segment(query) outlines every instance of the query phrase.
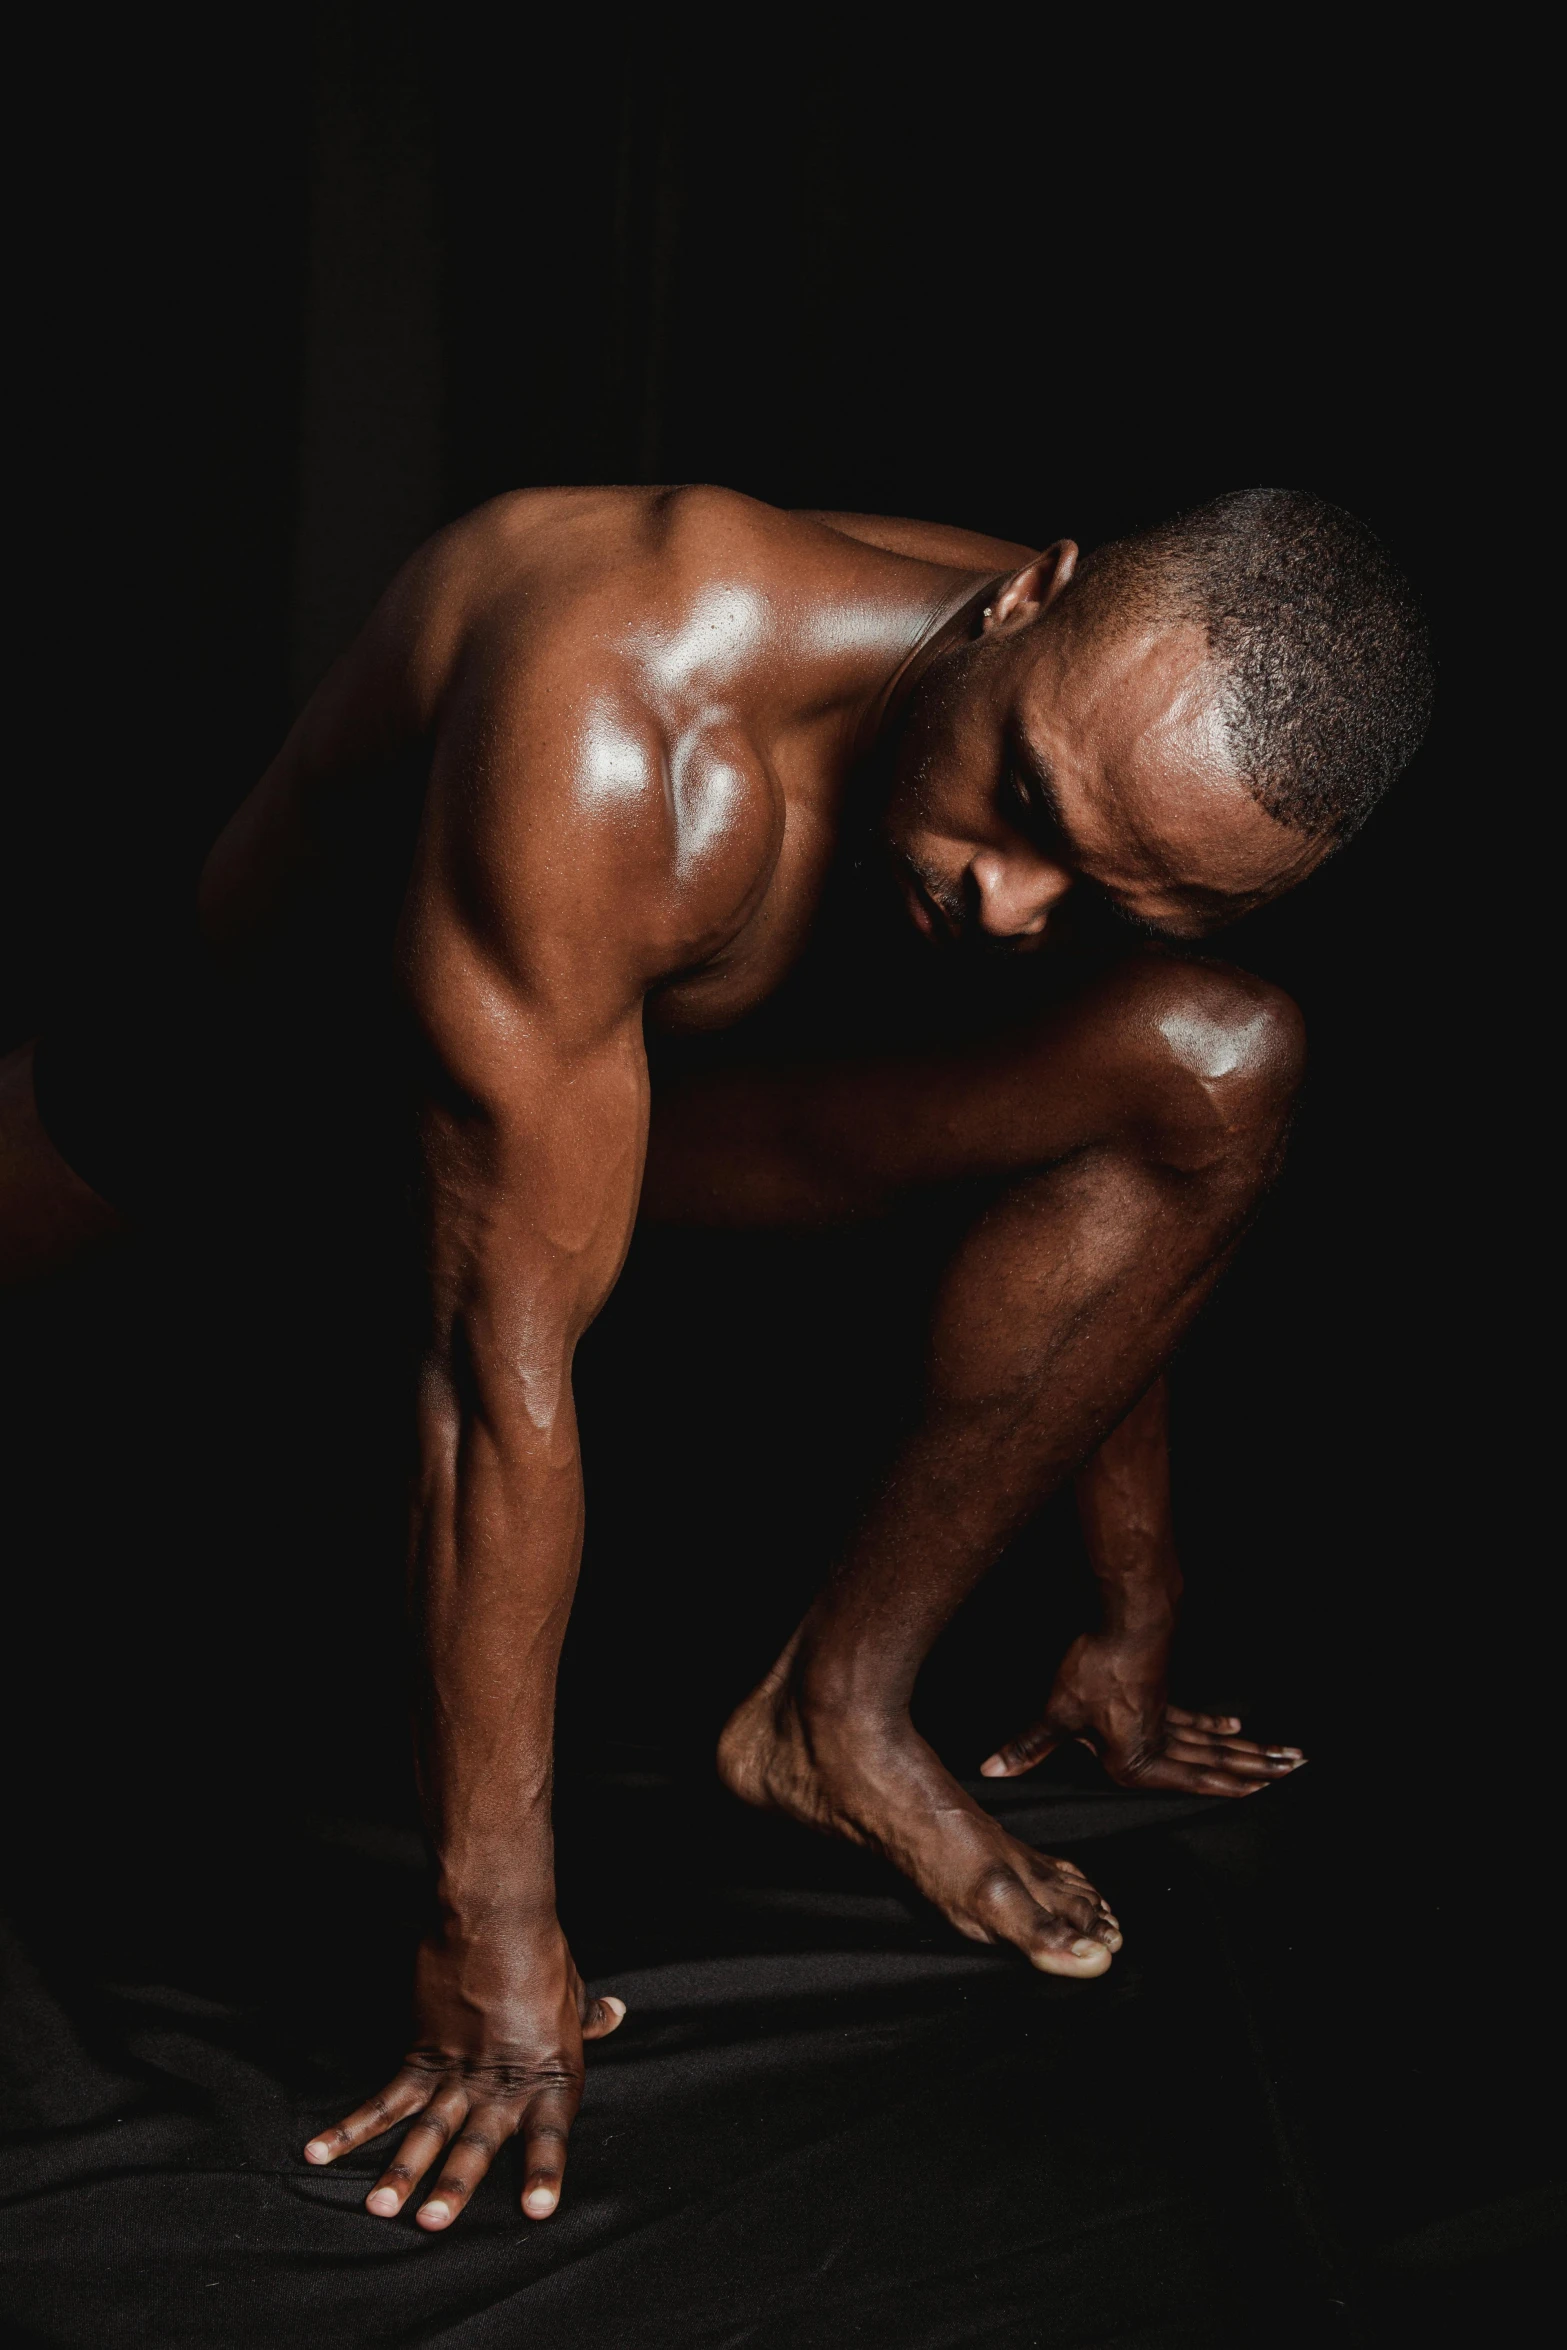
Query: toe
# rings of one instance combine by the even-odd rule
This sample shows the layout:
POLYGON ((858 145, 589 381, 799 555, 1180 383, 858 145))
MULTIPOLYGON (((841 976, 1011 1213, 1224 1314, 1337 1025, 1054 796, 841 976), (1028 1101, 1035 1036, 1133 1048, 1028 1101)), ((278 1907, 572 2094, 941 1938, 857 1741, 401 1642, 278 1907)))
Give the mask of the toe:
POLYGON ((1093 1933, 1099 1930, 1106 1916, 1105 1908, 1096 1891, 1086 1880, 1064 1881, 1052 1870, 1030 1869, 1025 1879, 1034 1900, 1042 1910, 1074 1933, 1093 1933))
POLYGON ((1047 1892, 1041 1887, 1033 1888, 1014 1870, 1003 1865, 990 1872, 976 1889, 972 1907, 992 1939, 1014 1943, 1041 1972, 1085 1978, 1104 1973, 1112 1958, 1099 1922, 1096 1899, 1056 1887, 1047 1892))
POLYGON ((1094 1937, 1077 1937, 1063 1947, 1052 1937, 1042 1937, 1028 1955, 1037 1970, 1056 1975, 1091 1978, 1107 1972, 1112 1960, 1112 1953, 1107 1943, 1094 1937))

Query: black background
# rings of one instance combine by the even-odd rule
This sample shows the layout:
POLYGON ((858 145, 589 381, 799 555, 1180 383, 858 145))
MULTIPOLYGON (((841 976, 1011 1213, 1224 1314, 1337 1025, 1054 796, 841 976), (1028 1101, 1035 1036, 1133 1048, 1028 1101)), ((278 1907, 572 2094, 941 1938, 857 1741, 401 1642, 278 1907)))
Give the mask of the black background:
MULTIPOLYGON (((690 28, 611 12, 571 25, 400 4, 75 34, 30 69, 44 140, 26 201, 39 267, 23 372, 33 393, 19 474, 27 638, 5 941, 5 1041, 31 1034, 83 957, 157 919, 399 559, 444 518, 519 482, 711 479, 781 503, 928 515, 1039 543, 1065 531, 1087 543, 1230 486, 1299 483, 1349 505, 1384 534, 1428 598, 1441 670, 1437 724, 1408 778, 1349 853, 1225 948, 1298 994, 1314 1056, 1287 1176, 1177 1370, 1178 1506, 1191 1595, 1179 1678, 1311 1749, 1308 1771, 1248 1813, 1240 1971, 1254 1984, 1252 2052, 1317 2268, 1283 2293, 1306 2338, 1415 2339, 1510 2316, 1547 2236, 1551 1714, 1538 1367, 1553 1356, 1535 1262, 1546 1069, 1532 1035, 1543 772, 1532 744, 1528 306, 1508 284, 1526 202, 1512 173, 1475 160, 1496 101, 1483 69, 1366 54, 1304 18, 1274 24, 1267 53, 1138 29, 1119 44, 986 11, 927 28, 805 15, 690 28)), ((380 2058, 310 2018, 394 1998, 308 1946, 334 1930, 332 1868, 298 1862, 297 1836, 398 1837, 411 1817, 398 1718, 396 1395, 378 1332, 374 1236, 333 1225, 294 1269, 266 1217, 206 1208, 195 1247, 126 1254, 17 1312, 14 1760, 23 1935, 90 2048, 88 1981, 159 1981, 267 2018, 291 2081, 312 2027, 345 2077, 380 2058)), ((710 1729, 819 1569, 878 1440, 916 1301, 899 1260, 870 1244, 641 1247, 582 1367, 594 1523, 565 1705, 574 1762, 678 1782, 696 1843, 730 1833, 691 1791, 710 1729)), ((1070 1528, 1059 1510, 1002 1567, 932 1664, 927 1718, 962 1768, 1028 1715, 1083 1594, 1070 1528)), ((842 2332, 876 2342, 1208 2341, 1177 2283, 1159 2330, 1119 2330, 1096 2305, 983 2330, 842 2332)), ((44 2286, 25 2306, 47 2341, 132 2340, 153 2289, 112 2260, 84 2299, 44 2286)), ((208 2332, 196 2281, 149 2322, 170 2341, 315 2339, 275 2281, 288 2247, 254 2251, 267 2315, 208 2332)), ((582 1896, 595 1968, 659 1949, 652 1862, 620 1905, 602 1867, 582 1896)), ((1198 2089, 1170 2126, 1220 2175, 1231 2157, 1198 2089)), ((445 2340, 387 2291, 358 2338, 445 2340)), ((735 2331, 633 2332, 622 2309, 581 2342, 752 2339, 735 2331)), ((901 2242, 890 2190, 858 2180, 871 2243, 901 2242)), ((227 2223, 194 2210, 178 2255, 192 2276, 227 2223)), ((837 2338, 827 2289, 778 2344, 837 2338)), ((63 2221, 57 2266, 88 2259, 63 2221)))

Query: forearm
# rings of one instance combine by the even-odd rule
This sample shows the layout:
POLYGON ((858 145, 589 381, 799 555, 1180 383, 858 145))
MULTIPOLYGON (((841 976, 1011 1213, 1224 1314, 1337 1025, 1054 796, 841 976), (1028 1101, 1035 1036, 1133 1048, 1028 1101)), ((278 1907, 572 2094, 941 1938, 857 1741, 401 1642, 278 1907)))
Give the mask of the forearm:
POLYGON ((580 1464, 568 1382, 561 1376, 557 1408, 532 1419, 515 1381, 494 1382, 503 1392, 459 1407, 444 1363, 427 1368, 422 1394, 422 1471, 412 1537, 413 1609, 421 1649, 416 1731, 421 1792, 437 1860, 442 1908, 467 1920, 499 1909, 520 1915, 552 1902, 551 1768, 556 1670, 578 1570, 583 1516, 580 1464))
POLYGON ((1087 1744, 1120 1786, 1241 1797, 1297 1767, 1298 1749, 1265 1749, 1239 1736, 1240 1722, 1234 1716, 1186 1712, 1169 1704, 1167 1676, 1182 1584, 1171 1523, 1167 1388, 1160 1375, 1076 1474, 1076 1492, 1085 1541, 1101 1590, 1102 1626, 1078 1636, 1057 1670, 1046 1711, 1032 1728, 1003 1745, 980 1766, 986 1777, 1008 1776, 1031 1768, 1067 1739, 1087 1744))
POLYGON ((1075 1478, 1076 1499, 1086 1547, 1100 1589, 1103 1633, 1116 1638, 1169 1639, 1183 1585, 1175 1547, 1171 1507, 1167 1382, 1161 1374, 1085 1463, 1075 1478))
POLYGON ((527 1054, 527 1029, 509 1039, 512 1100, 476 1105, 480 1070, 467 1073, 467 1104, 429 1104, 424 1123, 429 1327, 419 1393, 420 1473, 412 1533, 413 1610, 422 1650, 417 1726, 421 1787, 448 1917, 463 1922, 549 1910, 554 1895, 550 1805, 555 1676, 579 1566, 583 1521, 582 1476, 572 1389, 574 1350, 616 1279, 634 1218, 646 1117, 646 1072, 638 1033, 630 1029, 594 1055, 527 1054))

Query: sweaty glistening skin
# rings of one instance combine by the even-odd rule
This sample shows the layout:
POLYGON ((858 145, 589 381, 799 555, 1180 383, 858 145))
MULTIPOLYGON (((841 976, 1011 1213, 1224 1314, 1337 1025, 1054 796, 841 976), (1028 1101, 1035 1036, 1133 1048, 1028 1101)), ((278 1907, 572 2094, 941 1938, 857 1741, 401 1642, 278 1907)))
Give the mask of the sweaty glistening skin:
MULTIPOLYGON (((394 943, 398 979, 429 1073, 420 1110, 428 1300, 411 1564, 427 1674, 415 1735, 440 1902, 417 1959, 413 2046, 380 2092, 304 2148, 320 2164, 408 2122, 367 2209, 451 2225, 507 2139, 525 2141, 524 2213, 556 2210, 588 2041, 619 2026, 622 2002, 587 1996, 554 1910, 550 1805, 553 1684, 578 1566, 584 1506, 572 1390, 573 1350, 618 1278, 635 1219, 811 1227, 880 1214, 911 1193, 974 1180, 985 1200, 949 1258, 934 1301, 924 1405, 856 1533, 774 1668, 729 1720, 718 1762, 733 1792, 886 1854, 960 1931, 1058 1975, 1100 1975, 1122 1944, 1117 1921, 1079 1870, 1011 1839, 962 1788, 910 1723, 914 1676, 957 1605, 1052 1488, 1073 1475, 1104 1617, 1062 1663, 1041 1716, 981 1765, 993 1777, 1027 1769, 1065 1739, 1087 1743, 1120 1785, 1250 1796, 1303 1759, 1167 1704, 1164 1680, 1180 1580, 1170 1526, 1164 1366, 1269 1182, 1302 1066, 1301 1022, 1287 996, 1247 974, 1171 952, 1300 881, 1325 849, 1267 814, 1229 764, 1204 633, 1180 622, 1081 627, 1071 617, 1072 543, 1038 553, 955 529, 853 516, 785 514, 724 490, 519 492, 452 526, 411 560, 209 855, 199 891, 203 937, 225 967, 261 953, 305 892, 330 904, 343 840, 374 820, 376 780, 415 758, 427 767, 422 825, 394 943), (731 1025, 771 994, 800 955, 846 826, 869 820, 930 953, 1046 950, 1086 900, 1123 918, 1127 947, 1034 1017, 962 1050, 649 1080, 648 1039, 731 1025)), ((5 1068, 6 1260, 55 1261, 117 1222, 39 1125, 25 1053, 5 1068)))

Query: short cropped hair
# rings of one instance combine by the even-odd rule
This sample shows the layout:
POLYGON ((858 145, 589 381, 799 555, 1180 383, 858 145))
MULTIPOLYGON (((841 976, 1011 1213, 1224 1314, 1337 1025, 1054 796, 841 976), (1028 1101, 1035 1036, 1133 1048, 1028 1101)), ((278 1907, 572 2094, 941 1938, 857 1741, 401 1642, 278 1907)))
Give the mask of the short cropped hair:
POLYGON ((1061 602, 1087 621, 1139 612, 1199 621, 1224 677, 1224 714, 1232 759, 1259 803, 1276 821, 1313 838, 1345 839, 1355 832, 1419 747, 1429 721, 1434 686, 1427 625, 1417 596, 1382 544, 1358 518, 1308 492, 1262 488, 1235 492, 1091 552, 1061 602))

